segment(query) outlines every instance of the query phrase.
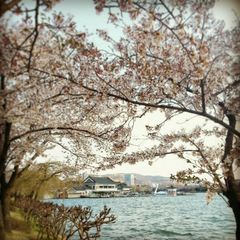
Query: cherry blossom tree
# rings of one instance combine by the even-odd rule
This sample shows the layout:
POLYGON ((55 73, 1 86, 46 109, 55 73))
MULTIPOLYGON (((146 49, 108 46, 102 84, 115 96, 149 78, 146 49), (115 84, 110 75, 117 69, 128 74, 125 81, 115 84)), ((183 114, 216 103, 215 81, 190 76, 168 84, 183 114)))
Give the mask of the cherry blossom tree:
MULTIPOLYGON (((238 181, 235 172, 239 165, 239 140, 240 134, 237 124, 239 116, 239 24, 230 30, 224 29, 224 23, 215 19, 210 11, 215 2, 197 3, 193 1, 140 1, 110 1, 102 0, 96 1, 96 9, 100 12, 104 9, 109 10, 109 20, 117 26, 123 25, 124 36, 117 42, 103 30, 99 30, 99 36, 104 39, 113 51, 100 50, 88 41, 88 33, 78 31, 73 20, 61 14, 54 13, 50 16, 42 13, 41 9, 50 9, 55 1, 36 0, 33 8, 27 8, 17 1, 1 2, 0 15, 4 17, 7 10, 11 10, 22 17, 19 23, 13 27, 9 25, 6 17, 0 24, 1 74, 1 137, 0 146, 1 208, 6 198, 9 184, 21 167, 28 164, 48 148, 56 144, 70 153, 83 168, 90 165, 102 169, 126 162, 134 163, 141 160, 150 160, 170 154, 176 154, 194 167, 179 173, 174 177, 181 181, 203 181, 208 188, 209 196, 215 192, 220 192, 227 198, 229 205, 233 210, 237 225, 236 235, 238 240, 240 235, 240 198, 238 181), (166 115, 166 119, 155 126, 146 126, 151 138, 158 141, 158 145, 143 151, 130 154, 116 154, 124 151, 129 143, 133 119, 154 110, 160 110, 166 115), (204 119, 211 125, 203 126, 196 121, 196 127, 188 131, 180 129, 176 132, 163 135, 160 130, 169 123, 174 116, 187 113, 200 119, 204 119), (208 138, 217 139, 215 145, 208 145, 208 138), (132 20, 125 23, 124 18, 128 15, 132 20), (102 153, 102 157, 96 156, 96 152, 102 153), (211 177, 212 181, 205 177, 206 173, 211 177), (11 177, 6 178, 7 171, 11 177)), ((4 239, 3 231, 7 224, 0 221, 0 238, 4 239)), ((0 214, 5 215, 1 210, 0 214)))
POLYGON ((107 61, 99 58, 99 69, 92 69, 92 77, 95 71, 96 84, 88 89, 99 93, 104 92, 106 96, 117 102, 125 102, 130 105, 137 105, 143 112, 158 110, 162 111, 166 117, 164 121, 155 126, 146 126, 150 138, 157 140, 160 144, 146 150, 123 155, 119 155, 107 160, 105 165, 127 162, 134 163, 138 161, 147 159, 151 162, 155 157, 163 157, 169 154, 175 154, 184 159, 192 166, 188 170, 180 172, 172 178, 182 181, 193 181, 202 182, 208 187, 208 200, 216 193, 220 193, 232 209, 236 220, 236 239, 240 239, 240 197, 239 174, 240 130, 238 126, 239 120, 240 86, 239 73, 240 36, 239 19, 236 19, 236 24, 230 29, 225 28, 224 21, 215 19, 212 11, 215 1, 145 1, 106 1, 95 1, 96 10, 100 12, 105 10, 109 11, 109 19, 112 23, 123 27, 124 36, 118 41, 104 30, 99 30, 99 34, 111 48, 104 56, 107 61), (173 117, 183 114, 195 117, 195 128, 183 129, 163 135, 161 131, 163 126, 167 127, 173 117), (206 120, 206 126, 199 123, 206 120), (124 21, 128 16, 131 20, 124 21), (210 140, 216 143, 209 144, 210 140))
POLYGON ((110 149, 115 148, 125 141, 130 131, 130 119, 124 103, 117 105, 108 100, 104 102, 99 102, 100 95, 81 87, 86 81, 90 87, 92 83, 88 70, 93 61, 100 53, 93 44, 87 42, 87 34, 76 29, 76 25, 71 17, 66 17, 59 13, 46 13, 57 1, 36 0, 33 5, 24 5, 24 1, 1 1, 0 14, 1 18, 0 30, 1 34, 0 41, 1 105, 0 134, 0 194, 1 198, 0 211, 0 239, 5 239, 4 232, 10 230, 9 213, 9 195, 15 179, 40 156, 55 146, 61 147, 70 157, 69 164, 74 164, 78 169, 95 167, 101 164, 101 154, 106 155, 110 149), (13 15, 8 15, 11 10, 15 17, 14 26, 10 20, 13 15), (118 136, 117 142, 111 140, 118 136))

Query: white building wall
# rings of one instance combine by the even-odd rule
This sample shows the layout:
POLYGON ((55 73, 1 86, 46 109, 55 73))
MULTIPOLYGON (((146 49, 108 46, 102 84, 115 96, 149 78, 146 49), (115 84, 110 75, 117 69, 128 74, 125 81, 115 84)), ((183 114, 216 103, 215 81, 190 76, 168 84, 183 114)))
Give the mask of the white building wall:
POLYGON ((135 185, 135 179, 134 174, 126 174, 124 175, 124 179, 125 183, 129 186, 131 186, 135 185))
POLYGON ((106 185, 102 184, 104 185, 100 184, 96 184, 95 187, 94 192, 100 191, 103 192, 109 192, 118 191, 116 187, 116 185, 112 184, 113 185, 108 184, 106 185))

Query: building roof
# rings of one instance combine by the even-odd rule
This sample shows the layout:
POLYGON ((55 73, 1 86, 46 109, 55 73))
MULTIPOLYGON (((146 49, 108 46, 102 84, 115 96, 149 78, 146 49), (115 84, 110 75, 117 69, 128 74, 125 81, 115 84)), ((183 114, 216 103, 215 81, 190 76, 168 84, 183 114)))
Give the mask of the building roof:
POLYGON ((108 177, 102 177, 88 176, 84 181, 84 183, 88 181, 89 180, 95 183, 96 184, 115 184, 117 183, 110 178, 108 177))
POLYGON ((69 189, 68 188, 68 192, 72 192, 70 193, 75 192, 83 191, 87 189, 85 186, 75 186, 73 187, 69 189))
POLYGON ((116 182, 117 186, 122 187, 127 187, 127 184, 123 182, 116 182))
POLYGON ((84 186, 74 186, 73 189, 78 191, 81 190, 86 190, 86 187, 84 186))

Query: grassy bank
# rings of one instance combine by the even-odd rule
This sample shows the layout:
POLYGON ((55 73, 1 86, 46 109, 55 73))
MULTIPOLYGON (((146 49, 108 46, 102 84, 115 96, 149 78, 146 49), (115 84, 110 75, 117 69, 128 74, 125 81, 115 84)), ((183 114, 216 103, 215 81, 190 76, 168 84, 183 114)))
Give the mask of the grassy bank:
POLYGON ((25 222, 23 215, 19 209, 14 209, 16 210, 10 212, 11 216, 12 232, 7 234, 7 240, 36 240, 37 234, 36 230, 35 232, 34 230, 29 223, 25 222))

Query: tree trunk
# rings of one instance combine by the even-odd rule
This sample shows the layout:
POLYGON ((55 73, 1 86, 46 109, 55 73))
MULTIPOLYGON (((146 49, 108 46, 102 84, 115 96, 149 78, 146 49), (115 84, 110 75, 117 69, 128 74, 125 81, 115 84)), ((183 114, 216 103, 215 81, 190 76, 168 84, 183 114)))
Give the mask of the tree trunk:
POLYGON ((236 240, 240 240, 240 200, 238 194, 234 193, 230 193, 228 196, 230 207, 232 208, 236 223, 236 240))
POLYGON ((238 203, 234 203, 234 207, 232 204, 232 209, 235 217, 236 223, 236 240, 240 240, 240 201, 236 202, 238 203))
MULTIPOLYGON (((6 123, 3 119, 2 113, 1 111, 0 124, 0 201, 2 197, 2 184, 3 174, 5 169, 6 151, 7 146, 6 141, 9 138, 6 138, 6 135, 9 135, 10 131, 10 126, 8 130, 7 127, 8 127, 6 123)), ((5 231, 4 227, 3 216, 2 211, 3 209, 1 205, 1 200, 0 203, 0 239, 6 240, 5 239, 5 231)), ((0 87, 1 91, 4 91, 5 89, 4 75, 2 73, 0 76, 0 87)), ((6 103, 5 98, 2 106, 5 111, 6 105, 6 103)))
MULTIPOLYGON (((233 211, 236 223, 236 240, 240 240, 240 189, 239 180, 236 180, 233 169, 233 167, 234 159, 228 169, 229 170, 227 176, 223 179, 225 180, 226 190, 223 194, 228 198, 229 204, 233 211)), ((224 153, 221 161, 224 165, 228 156, 231 156, 231 152, 237 143, 236 140, 234 143, 234 132, 229 129, 228 129, 225 141, 224 153)), ((236 127, 236 118, 234 114, 230 111, 223 105, 222 105, 224 112, 225 113, 227 117, 229 122, 229 126, 233 129, 237 128, 236 127)))
POLYGON ((240 240, 240 187, 236 180, 234 182, 234 180, 232 181, 228 181, 228 189, 224 194, 228 199, 230 207, 231 207, 235 218, 236 226, 236 240, 240 240))
POLYGON ((10 212, 10 197, 8 193, 3 191, 3 193, 1 197, 1 201, 2 215, 3 222, 4 226, 4 230, 7 232, 10 232, 11 230, 10 212))
POLYGON ((5 234, 4 224, 3 220, 2 211, 2 207, 0 203, 0 238, 1 240, 5 240, 6 239, 5 234))
MULTIPOLYGON (((0 223, 0 239, 5 239, 5 232, 10 230, 10 221, 9 216, 10 218, 9 209, 9 199, 7 199, 7 187, 5 175, 7 154, 9 149, 10 144, 9 140, 10 136, 11 126, 12 124, 6 121, 2 122, 1 121, 0 136, 0 206, 0 218, 1 216, 0 223)), ((2 88, 3 82, 1 78, 1 90, 5 88, 2 88)))

